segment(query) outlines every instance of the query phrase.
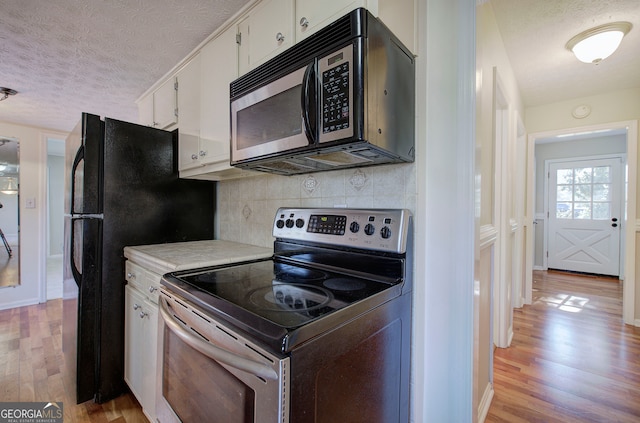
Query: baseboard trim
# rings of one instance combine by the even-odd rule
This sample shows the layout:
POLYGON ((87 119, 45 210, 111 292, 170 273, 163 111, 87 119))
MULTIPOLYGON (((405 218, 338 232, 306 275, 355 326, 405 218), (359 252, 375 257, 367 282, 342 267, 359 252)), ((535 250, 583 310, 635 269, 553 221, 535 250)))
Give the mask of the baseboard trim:
POLYGON ((487 415, 494 395, 494 391, 492 383, 488 383, 478 406, 478 422, 483 423, 485 420, 487 415))

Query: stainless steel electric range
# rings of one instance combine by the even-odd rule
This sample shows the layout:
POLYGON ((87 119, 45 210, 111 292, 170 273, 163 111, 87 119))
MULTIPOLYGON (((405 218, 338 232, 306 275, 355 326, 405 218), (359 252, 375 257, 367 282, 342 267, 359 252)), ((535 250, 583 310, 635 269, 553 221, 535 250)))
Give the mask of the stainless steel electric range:
POLYGON ((412 241, 412 217, 407 209, 297 209, 280 208, 273 222, 274 254, 272 258, 167 274, 162 280, 159 356, 163 365, 158 377, 158 417, 161 422, 315 422, 405 422, 409 420, 409 403, 413 250, 412 241))

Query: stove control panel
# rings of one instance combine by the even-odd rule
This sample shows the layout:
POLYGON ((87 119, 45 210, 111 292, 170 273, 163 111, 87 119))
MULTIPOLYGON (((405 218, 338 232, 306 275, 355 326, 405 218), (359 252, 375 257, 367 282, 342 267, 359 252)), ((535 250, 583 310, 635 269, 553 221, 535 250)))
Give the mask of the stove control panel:
POLYGON ((282 239, 301 240, 325 244, 400 253, 406 252, 406 246, 410 228, 411 214, 407 209, 337 209, 289 208, 280 208, 276 214, 273 227, 273 236, 282 239))

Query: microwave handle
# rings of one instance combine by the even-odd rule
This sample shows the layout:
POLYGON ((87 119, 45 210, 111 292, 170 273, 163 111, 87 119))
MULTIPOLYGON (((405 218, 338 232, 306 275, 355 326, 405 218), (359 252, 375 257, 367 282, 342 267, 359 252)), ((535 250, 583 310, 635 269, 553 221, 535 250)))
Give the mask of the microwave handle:
POLYGON ((274 370, 263 364, 240 356, 200 339, 183 328, 171 315, 168 309, 169 306, 164 298, 160 298, 160 314, 168 329, 170 330, 188 345, 208 357, 218 362, 263 378, 276 380, 279 376, 274 370))
POLYGON ((308 65, 303 77, 301 95, 301 107, 304 132, 310 144, 314 144, 316 141, 316 90, 315 77, 316 63, 314 61, 308 65))

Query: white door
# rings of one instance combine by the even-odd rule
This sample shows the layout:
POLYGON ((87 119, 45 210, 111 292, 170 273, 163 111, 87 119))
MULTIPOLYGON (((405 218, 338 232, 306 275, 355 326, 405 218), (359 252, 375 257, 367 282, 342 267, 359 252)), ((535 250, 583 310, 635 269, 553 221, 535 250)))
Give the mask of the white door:
POLYGON ((620 232, 622 219, 621 212, 621 160, 617 158, 608 158, 551 163, 549 167, 548 260, 548 268, 617 276, 619 275, 620 232))

